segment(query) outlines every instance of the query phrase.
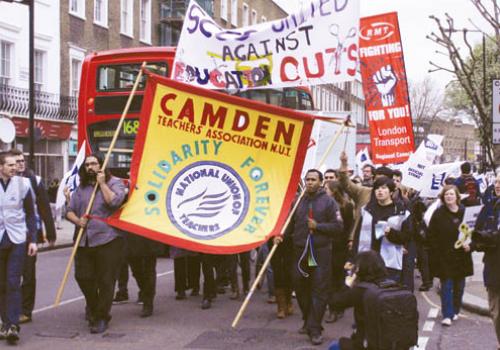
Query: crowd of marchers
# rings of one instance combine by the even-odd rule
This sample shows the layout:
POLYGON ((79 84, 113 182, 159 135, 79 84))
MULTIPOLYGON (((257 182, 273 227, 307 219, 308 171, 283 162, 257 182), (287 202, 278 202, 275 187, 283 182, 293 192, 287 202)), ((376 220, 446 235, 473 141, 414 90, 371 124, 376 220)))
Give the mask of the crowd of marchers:
MULTIPOLYGON (((316 169, 308 170, 294 203, 289 224, 281 235, 274 237, 254 251, 231 255, 203 254, 169 246, 169 253, 174 262, 176 300, 201 295, 201 310, 211 309, 213 301, 228 292, 230 299, 239 300, 249 291, 253 261, 257 272, 274 243, 278 245, 266 273, 269 304, 277 304, 276 317, 281 320, 294 312, 293 293, 296 298, 303 322, 298 331, 308 337, 314 346, 324 343, 322 335, 324 323, 332 323, 343 317, 344 309, 354 308, 354 334, 339 335, 329 349, 408 349, 418 343, 418 316, 414 287, 414 270, 419 269, 421 280, 418 291, 428 291, 438 279, 441 302, 442 326, 449 327, 459 320, 466 277, 473 274, 472 251, 484 251, 484 284, 487 290, 491 314, 500 350, 500 221, 500 174, 482 194, 468 162, 463 163, 459 178, 446 178, 438 199, 421 198, 417 192, 401 184, 402 173, 385 166, 375 168, 369 164, 363 167, 361 176, 353 176, 346 155, 342 152, 339 169, 329 169, 323 173, 316 169), (462 224, 466 207, 482 205, 471 239, 465 239, 462 224), (436 200, 430 220, 424 220, 424 215, 436 200)), ((165 246, 136 235, 125 233, 107 224, 105 220, 127 200, 127 183, 111 175, 103 166, 103 159, 96 154, 87 156, 79 171, 80 184, 72 194, 66 191, 66 219, 75 224, 75 237, 82 232, 75 258, 75 278, 85 298, 85 315, 91 334, 105 333, 110 325, 112 305, 129 301, 128 284, 129 266, 139 288, 137 302, 142 304, 141 318, 153 315, 156 289, 156 257, 165 252, 165 246), (95 186, 97 190, 90 215, 85 214, 95 186)), ((0 337, 13 345, 19 341, 20 323, 31 322, 36 290, 36 262, 37 244, 47 240, 52 246, 57 238, 53 220, 59 214, 51 210, 43 180, 25 167, 23 152, 13 150, 0 153, 0 311, 2 323, 0 337)))

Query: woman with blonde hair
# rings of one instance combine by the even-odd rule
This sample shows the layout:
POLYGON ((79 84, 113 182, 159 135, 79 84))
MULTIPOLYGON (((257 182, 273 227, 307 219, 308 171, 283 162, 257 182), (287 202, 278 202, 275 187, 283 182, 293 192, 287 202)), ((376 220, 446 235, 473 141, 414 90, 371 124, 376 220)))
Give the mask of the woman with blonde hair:
POLYGON ((457 320, 461 307, 465 284, 465 277, 469 276, 473 274, 473 265, 470 250, 470 246, 466 243, 455 249, 455 244, 459 238, 459 227, 463 220, 464 212, 464 207, 460 202, 460 195, 456 186, 452 185, 445 185, 442 190, 439 196, 442 204, 433 214, 429 224, 428 237, 431 249, 430 266, 432 275, 438 277, 441 283, 441 303, 443 319, 441 323, 445 326, 450 326, 452 322, 457 320))

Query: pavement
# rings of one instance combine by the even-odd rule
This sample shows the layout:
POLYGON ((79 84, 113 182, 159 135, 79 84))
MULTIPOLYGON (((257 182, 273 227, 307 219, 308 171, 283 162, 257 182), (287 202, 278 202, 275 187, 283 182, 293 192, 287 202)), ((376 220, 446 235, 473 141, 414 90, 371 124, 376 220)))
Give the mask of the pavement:
MULTIPOLYGON (((489 316, 488 298, 486 290, 484 286, 482 273, 483 269, 483 265, 482 261, 483 253, 475 252, 472 254, 474 266, 474 275, 467 278, 465 291, 463 299, 463 308, 470 312, 472 312, 484 316, 489 316)), ((61 229, 57 229, 57 239, 55 247, 51 249, 67 248, 73 245, 74 225, 68 221, 63 219, 61 223, 61 229)), ((43 245, 40 250, 43 251, 49 250, 47 245, 43 245)))

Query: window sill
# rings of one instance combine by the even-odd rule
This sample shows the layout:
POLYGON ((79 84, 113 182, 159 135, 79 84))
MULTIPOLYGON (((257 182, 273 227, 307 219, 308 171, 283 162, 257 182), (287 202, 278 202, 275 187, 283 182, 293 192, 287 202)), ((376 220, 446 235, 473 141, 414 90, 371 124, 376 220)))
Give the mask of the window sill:
POLYGON ((121 32, 119 33, 124 36, 132 39, 134 38, 133 34, 121 32))
POLYGON ((69 14, 75 17, 85 21, 86 19, 87 18, 83 15, 82 14, 69 11, 69 14))
POLYGON ((94 21, 93 23, 94 25, 105 29, 109 29, 108 25, 106 23, 98 22, 94 21))
POLYGON ((140 42, 143 44, 152 46, 150 45, 152 45, 150 38, 149 40, 141 39, 140 38, 140 42))

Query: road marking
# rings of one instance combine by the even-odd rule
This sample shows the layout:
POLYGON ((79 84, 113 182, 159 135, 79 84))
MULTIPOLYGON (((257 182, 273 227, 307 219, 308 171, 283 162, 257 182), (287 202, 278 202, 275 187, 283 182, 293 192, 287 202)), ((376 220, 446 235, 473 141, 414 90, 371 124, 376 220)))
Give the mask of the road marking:
MULTIPOLYGON (((60 302, 59 306, 65 305, 70 303, 78 301, 84 299, 84 298, 85 297, 82 296, 78 297, 60 302)), ((48 305, 50 306, 43 307, 39 309, 34 310, 32 313, 34 314, 48 310, 52 309, 56 307, 55 305, 48 305)))
POLYGON ((434 307, 430 309, 428 314, 427 318, 433 319, 437 317, 439 312, 439 308, 434 307))
POLYGON ((434 321, 426 320, 423 327, 423 331, 425 331, 432 332, 433 330, 434 325, 435 323, 434 321))
MULTIPOLYGON (((60 302, 59 306, 61 306, 75 302, 84 299, 84 296, 80 296, 72 299, 70 299, 60 302)), ((56 306, 52 304, 53 305, 46 306, 35 310, 31 313, 35 314, 56 308, 58 306, 56 306)), ((175 271, 172 270, 161 273, 156 274, 157 278, 165 276, 173 273, 175 271)))
POLYGON ((427 302, 430 305, 435 308, 440 309, 441 307, 432 302, 429 298, 425 292, 421 292, 421 294, 427 302))
POLYGON ((427 342, 428 344, 429 337, 420 337, 418 338, 418 342, 417 349, 420 350, 425 350, 426 348, 427 342))

